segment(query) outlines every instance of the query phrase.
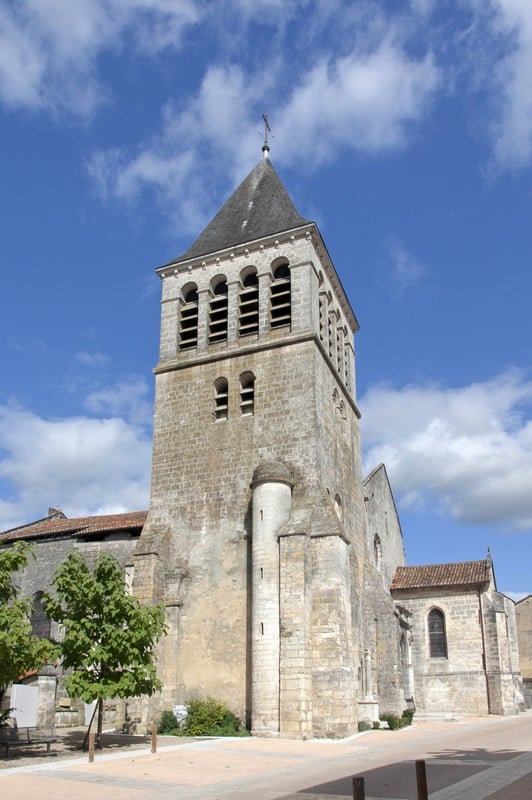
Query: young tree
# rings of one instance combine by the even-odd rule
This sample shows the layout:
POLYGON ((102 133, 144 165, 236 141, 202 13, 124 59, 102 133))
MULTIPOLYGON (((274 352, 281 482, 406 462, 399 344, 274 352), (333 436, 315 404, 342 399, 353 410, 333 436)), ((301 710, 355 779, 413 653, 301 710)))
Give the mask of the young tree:
POLYGON ((65 685, 70 695, 88 703, 98 700, 98 726, 97 741, 100 746, 103 717, 103 700, 116 697, 125 698, 151 695, 162 687, 156 673, 155 656, 155 645, 165 630, 163 606, 151 607, 142 605, 126 589, 123 571, 115 558, 105 553, 99 556, 92 572, 78 551, 74 551, 58 569, 54 578, 56 597, 47 594, 45 604, 48 615, 64 627, 64 636, 61 646, 63 668, 73 670, 65 679, 65 685))
POLYGON ((33 634, 31 625, 32 599, 27 597, 18 597, 18 592, 14 581, 15 573, 26 566, 32 551, 25 542, 17 542, 13 546, 0 548, 0 705, 10 682, 16 681, 27 672, 38 669, 45 663, 55 660, 58 651, 51 641, 40 638, 33 634))

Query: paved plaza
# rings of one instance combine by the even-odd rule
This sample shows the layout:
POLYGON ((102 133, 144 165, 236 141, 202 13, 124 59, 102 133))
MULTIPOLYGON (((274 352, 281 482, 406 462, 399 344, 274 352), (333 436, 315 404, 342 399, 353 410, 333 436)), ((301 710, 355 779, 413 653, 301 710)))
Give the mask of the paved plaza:
POLYGON ((56 800, 64 797, 81 800, 227 800, 350 800, 352 796, 352 776, 364 776, 366 800, 416 800, 415 759, 426 759, 430 800, 521 800, 532 797, 532 711, 515 717, 486 717, 457 721, 427 721, 399 731, 371 731, 346 741, 293 741, 251 738, 237 739, 214 739, 166 745, 164 737, 159 738, 157 753, 153 754, 147 749, 97 753, 94 764, 89 764, 85 753, 82 758, 63 758, 62 754, 38 757, 39 764, 31 763, 31 758, 21 756, 0 760, 0 797, 6 800, 56 800))

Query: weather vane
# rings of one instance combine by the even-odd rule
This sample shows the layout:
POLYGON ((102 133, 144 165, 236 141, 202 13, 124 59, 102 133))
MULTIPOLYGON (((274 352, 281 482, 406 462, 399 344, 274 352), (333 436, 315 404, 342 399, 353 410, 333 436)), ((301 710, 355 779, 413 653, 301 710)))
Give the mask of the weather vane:
POLYGON ((262 149, 263 154, 266 156, 270 149, 268 139, 268 133, 271 133, 271 127, 270 127, 267 115, 263 113, 262 116, 264 123, 264 143, 262 149))

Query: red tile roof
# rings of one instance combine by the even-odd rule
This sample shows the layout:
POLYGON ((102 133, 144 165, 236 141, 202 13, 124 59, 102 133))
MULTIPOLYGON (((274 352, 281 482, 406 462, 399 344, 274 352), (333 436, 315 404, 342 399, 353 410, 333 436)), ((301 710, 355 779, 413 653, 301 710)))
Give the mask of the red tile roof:
POLYGON ((405 567, 398 567, 394 575, 391 586, 392 590, 454 586, 479 586, 489 582, 490 578, 489 560, 484 560, 477 561, 405 567))
POLYGON ((24 540, 62 536, 80 536, 124 530, 140 532, 147 516, 147 511, 140 511, 98 516, 75 518, 48 517, 33 523, 6 531, 0 534, 0 544, 18 540, 24 540))

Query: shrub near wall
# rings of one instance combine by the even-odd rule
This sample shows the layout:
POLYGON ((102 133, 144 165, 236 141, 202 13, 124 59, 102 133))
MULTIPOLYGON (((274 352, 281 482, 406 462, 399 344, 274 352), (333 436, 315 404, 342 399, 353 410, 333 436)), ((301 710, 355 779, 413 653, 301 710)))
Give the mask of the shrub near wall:
POLYGON ((182 723, 178 724, 174 714, 169 711, 163 712, 157 731, 162 734, 185 736, 247 736, 247 732, 241 729, 241 720, 233 714, 225 703, 210 697, 203 700, 193 700, 186 704, 187 714, 182 723))
POLYGON ((414 711, 410 709, 405 709, 402 713, 401 718, 394 715, 389 715, 385 714, 380 716, 380 721, 387 722, 390 730, 396 730, 411 725, 414 714, 414 711))

